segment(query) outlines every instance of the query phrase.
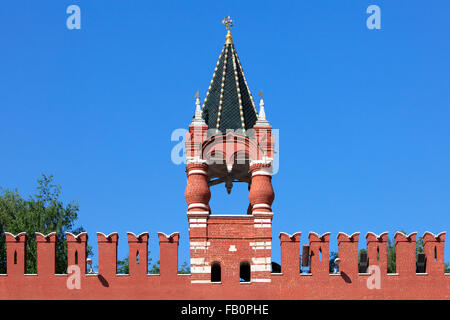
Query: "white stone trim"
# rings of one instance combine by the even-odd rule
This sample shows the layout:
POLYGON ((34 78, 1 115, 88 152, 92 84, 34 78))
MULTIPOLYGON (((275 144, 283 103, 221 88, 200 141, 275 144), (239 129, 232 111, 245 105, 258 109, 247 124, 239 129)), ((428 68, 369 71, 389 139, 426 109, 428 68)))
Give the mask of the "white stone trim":
POLYGON ((214 214, 211 216, 216 217, 248 217, 251 215, 244 214, 240 215, 236 214, 237 215, 231 214, 214 214))
POLYGON ((191 283, 211 283, 211 281, 209 280, 191 280, 191 283))
POLYGON ((261 242, 250 242, 249 245, 252 246, 260 246, 269 245, 270 247, 271 243, 272 242, 268 241, 263 242, 265 241, 261 242))
POLYGON ((274 159, 265 157, 261 160, 251 160, 250 162, 250 166, 257 164, 267 164, 271 166, 272 166, 272 162, 273 160, 274 159))
POLYGON ((209 266, 192 266, 191 269, 191 274, 200 274, 211 273, 211 267, 209 266))
POLYGON ((366 237, 366 239, 369 234, 370 234, 374 236, 379 240, 381 240, 382 236, 384 235, 388 235, 388 232, 386 231, 378 235, 374 233, 369 231, 368 233, 367 231, 366 237))
POLYGON ((108 235, 105 234, 101 232, 97 232, 97 235, 101 234, 102 235, 106 238, 110 238, 111 236, 117 234, 118 236, 118 232, 113 232, 108 235))
POLYGON ((188 172, 188 176, 194 174, 198 174, 207 175, 207 172, 203 170, 197 169, 193 169, 195 170, 191 170, 188 172))
POLYGON ((205 258, 191 258, 190 261, 191 261, 191 265, 203 265, 205 261, 205 258))
POLYGON ((46 235, 43 234, 39 232, 35 232, 36 235, 38 235, 38 234, 45 238, 47 238, 53 234, 56 234, 56 232, 52 232, 46 235))
POLYGON ((204 164, 208 162, 207 161, 197 156, 193 157, 187 157, 186 162, 188 164, 196 163, 200 164, 204 164))
POLYGON ((147 232, 143 232, 138 235, 137 235, 132 232, 128 231, 127 234, 127 235, 130 234, 137 238, 139 238, 144 235, 149 235, 149 233, 147 232))
POLYGON ((262 203, 260 204, 254 204, 253 207, 254 209, 259 208, 269 208, 270 210, 271 206, 267 204, 262 203))
POLYGON ((192 223, 206 223, 207 221, 207 219, 205 218, 193 218, 189 219, 189 222, 192 223))
POLYGON ((254 227, 257 228, 271 228, 271 224, 254 224, 254 227))
POLYGON ((401 234, 403 235, 407 238, 409 238, 413 235, 417 235, 417 232, 413 232, 408 235, 407 234, 400 231, 398 231, 394 234, 394 238, 397 234, 401 234))
POLYGON ((207 211, 193 211, 189 212, 188 210, 187 215, 209 215, 209 212, 207 211))
POLYGON ((202 241, 200 242, 190 242, 190 246, 199 246, 197 245, 209 246, 210 244, 210 242, 208 241, 202 241))
POLYGON ((423 235, 423 238, 427 233, 431 235, 436 239, 438 239, 441 235, 445 235, 446 233, 446 231, 440 232, 440 233, 436 235, 433 233, 429 231, 425 231, 423 235))
POLYGON ((261 279, 255 278, 257 279, 252 279, 251 282, 262 282, 266 283, 271 282, 271 279, 261 279))
POLYGON ((167 238, 171 238, 173 236, 178 233, 179 235, 179 232, 174 232, 169 235, 168 235, 163 232, 158 232, 158 234, 162 234, 163 235, 167 238))
POLYGON ((188 210, 192 208, 199 207, 203 208, 207 208, 207 205, 202 203, 193 203, 188 206, 188 210))
POLYGON ((254 265, 251 265, 251 271, 271 271, 271 265, 269 264, 258 264, 254 265))
POLYGON ((207 226, 207 224, 190 224, 189 226, 193 228, 197 228, 195 227, 200 228, 200 227, 202 228, 206 228, 207 226))
MULTIPOLYGON (((252 173, 252 177, 258 175, 266 175, 270 176, 272 175, 271 170, 272 172, 271 168, 270 171, 266 170, 262 170, 264 168, 260 168, 262 169, 260 170, 258 170, 252 173)), ((269 169, 268 167, 267 169, 269 169)))
POLYGON ((191 242, 190 245, 190 249, 193 250, 207 250, 210 245, 210 242, 203 241, 205 242, 191 242))
POLYGON ((252 258, 253 265, 254 264, 270 264, 271 262, 271 258, 269 257, 260 257, 256 258, 252 258))
POLYGON ((254 221, 256 223, 270 223, 273 221, 270 219, 261 219, 255 218, 254 221))
POLYGON ((352 237, 356 236, 360 234, 360 232, 354 232, 353 234, 349 235, 344 232, 339 232, 338 235, 339 237, 339 234, 343 234, 344 235, 348 238, 354 238, 352 237))

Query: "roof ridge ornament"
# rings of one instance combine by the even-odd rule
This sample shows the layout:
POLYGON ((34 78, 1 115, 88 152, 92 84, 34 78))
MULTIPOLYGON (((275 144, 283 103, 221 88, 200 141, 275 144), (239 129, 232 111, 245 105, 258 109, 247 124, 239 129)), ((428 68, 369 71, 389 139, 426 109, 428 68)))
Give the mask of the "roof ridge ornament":
POLYGON ((196 100, 196 108, 194 118, 191 124, 193 125, 197 125, 206 126, 206 122, 204 120, 202 116, 202 112, 200 99, 199 96, 199 92, 197 91, 195 96, 196 100))
POLYGON ((232 44, 233 42, 232 38, 231 29, 233 27, 234 23, 232 19, 231 19, 229 15, 228 17, 224 17, 224 18, 222 21, 222 22, 225 26, 227 31, 226 38, 226 45, 232 44))
POLYGON ((261 98, 260 101, 260 109, 258 117, 258 119, 255 124, 255 126, 270 126, 269 122, 266 119, 265 110, 264 105, 265 107, 262 91, 261 91, 258 93, 261 98))

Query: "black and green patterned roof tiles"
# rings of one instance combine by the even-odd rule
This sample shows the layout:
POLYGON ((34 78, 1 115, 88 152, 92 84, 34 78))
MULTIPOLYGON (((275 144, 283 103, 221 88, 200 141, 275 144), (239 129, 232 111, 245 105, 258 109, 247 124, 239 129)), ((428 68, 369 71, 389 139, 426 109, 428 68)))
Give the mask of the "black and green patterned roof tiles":
POLYGON ((252 128, 257 120, 257 114, 251 94, 245 79, 243 71, 233 43, 226 43, 219 58, 203 107, 203 118, 210 129, 216 129, 221 132, 225 133, 227 129, 244 129, 244 131, 252 128))

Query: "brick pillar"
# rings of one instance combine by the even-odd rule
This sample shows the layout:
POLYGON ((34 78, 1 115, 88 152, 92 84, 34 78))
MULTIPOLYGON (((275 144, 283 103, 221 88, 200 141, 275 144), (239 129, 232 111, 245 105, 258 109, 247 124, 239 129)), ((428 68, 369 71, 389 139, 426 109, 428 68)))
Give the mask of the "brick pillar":
POLYGON ((271 207, 275 196, 271 181, 271 177, 272 167, 270 162, 263 162, 255 161, 250 164, 251 182, 249 194, 249 198, 250 204, 252 208, 252 213, 259 212, 272 212, 271 207))
POLYGON ((88 236, 86 232, 81 233, 76 236, 70 232, 66 232, 67 245, 68 251, 68 266, 73 265, 79 265, 81 274, 86 274, 86 255, 88 236))
POLYGON ((329 276, 329 246, 330 232, 326 233, 321 236, 313 232, 309 233, 310 253, 310 262, 311 272, 313 276, 329 276), (320 250, 322 254, 322 259, 320 259, 320 250))
POLYGON ((128 241, 129 245, 129 274, 132 275, 137 276, 148 275, 148 244, 149 234, 145 232, 137 236, 131 232, 127 232, 128 241), (137 259, 139 256, 139 260, 137 259))
POLYGON ((5 231, 7 254, 7 272, 8 276, 23 276, 26 271, 26 246, 27 236, 26 231, 15 235, 5 231))
POLYGON ((387 247, 388 233, 386 232, 378 236, 372 232, 368 232, 366 236, 367 248, 367 254, 369 265, 375 265, 379 267, 380 271, 383 276, 387 274, 387 247))
POLYGON ((281 271, 284 276, 290 276, 294 277, 299 275, 300 271, 300 242, 301 232, 298 232, 292 235, 289 235, 283 232, 279 235, 281 247, 281 271))
POLYGON ((107 236, 101 232, 97 232, 97 236, 99 253, 99 273, 103 276, 115 276, 117 273, 117 255, 118 233, 116 232, 112 233, 107 236))
POLYGON ((423 236, 423 240, 424 252, 426 256, 426 271, 429 275, 434 276, 443 276, 445 271, 444 251, 445 245, 445 232, 435 235, 429 232, 425 232, 423 236))
MULTIPOLYGON (((274 140, 272 134, 272 126, 260 126, 257 124, 250 130, 254 130, 256 142, 257 142, 258 148, 255 148, 255 150, 251 149, 252 153, 252 159, 260 159, 264 157, 273 158, 274 140)), ((249 147, 252 148, 252 145, 249 147)))
POLYGON ((253 213, 253 238, 253 246, 249 245, 255 250, 252 250, 251 265, 251 282, 271 282, 271 254, 272 232, 272 220, 273 212, 255 211, 253 213))
POLYGON ((340 274, 345 274, 351 278, 358 276, 358 249, 359 231, 349 236, 347 234, 340 232, 337 237, 338 243, 338 255, 340 259, 339 270, 340 274))
POLYGON ((416 238, 417 232, 412 233, 407 236, 404 233, 398 232, 394 236, 395 241, 396 255, 396 272, 401 276, 405 275, 407 276, 416 275, 416 238))
MULTIPOLYGON (((186 158, 189 159, 200 158, 202 151, 202 143, 206 140, 208 127, 201 117, 201 113, 199 118, 194 117, 193 122, 189 126, 189 132, 186 137, 186 158)), ((196 104, 200 112, 200 102, 197 98, 196 104)))
POLYGON ((56 232, 49 233, 48 235, 43 235, 42 233, 36 232, 37 254, 37 271, 38 275, 54 275, 56 268, 56 241, 57 237, 56 232))
POLYGON ((163 280, 174 280, 177 278, 178 270, 178 253, 179 237, 179 233, 173 233, 168 236, 162 232, 158 232, 158 236, 160 245, 160 275, 163 280))
POLYGON ((190 244, 190 250, 191 282, 196 283, 209 282, 211 277, 211 267, 207 259, 207 249, 210 243, 206 240, 208 234, 207 229, 209 214, 206 212, 198 212, 194 211, 192 212, 188 212, 190 244))
POLYGON ((201 161, 199 162, 192 162, 187 164, 187 184, 185 192, 185 198, 188 205, 188 212, 210 212, 209 203, 211 196, 207 180, 208 166, 205 162, 201 161))

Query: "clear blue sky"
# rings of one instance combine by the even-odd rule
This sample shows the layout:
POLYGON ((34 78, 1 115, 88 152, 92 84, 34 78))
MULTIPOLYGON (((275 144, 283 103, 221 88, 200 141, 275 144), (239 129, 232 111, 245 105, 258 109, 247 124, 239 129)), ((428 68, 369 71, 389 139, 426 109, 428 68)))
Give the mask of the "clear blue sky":
MULTIPOLYGON (((178 128, 187 128, 194 112, 194 96, 197 89, 203 99, 226 35, 221 19, 228 14, 235 20, 234 41, 252 93, 264 92, 267 118, 280 132, 280 171, 272 178, 275 191, 273 234, 273 260, 280 261, 278 233, 302 231, 302 244, 307 243, 308 232, 332 232, 332 249, 337 250, 337 232, 362 232, 360 247, 365 247, 365 233, 401 230, 436 233, 450 229, 450 36, 450 1, 375 0, 321 1, 109 1, 73 0, 38 1, 3 1, 0 10, 0 110, 1 122, 0 186, 15 189, 25 195, 33 193, 40 173, 54 174, 56 181, 62 185, 64 200, 78 199, 81 207, 79 222, 89 232, 89 243, 97 250, 96 232, 119 232, 119 258, 127 255, 126 231, 149 232, 153 259, 158 258, 157 232, 181 232, 180 263, 189 258, 186 207, 184 196, 186 181, 184 166, 171 163, 170 153, 175 143, 170 140, 171 132, 178 128), (81 7, 81 30, 68 30, 66 9, 71 3, 81 7), (368 30, 366 9, 371 3, 381 7, 381 30, 368 30)), ((211 205, 215 213, 245 213, 249 202, 246 186, 237 186, 229 197, 222 184, 213 188, 211 205)))

